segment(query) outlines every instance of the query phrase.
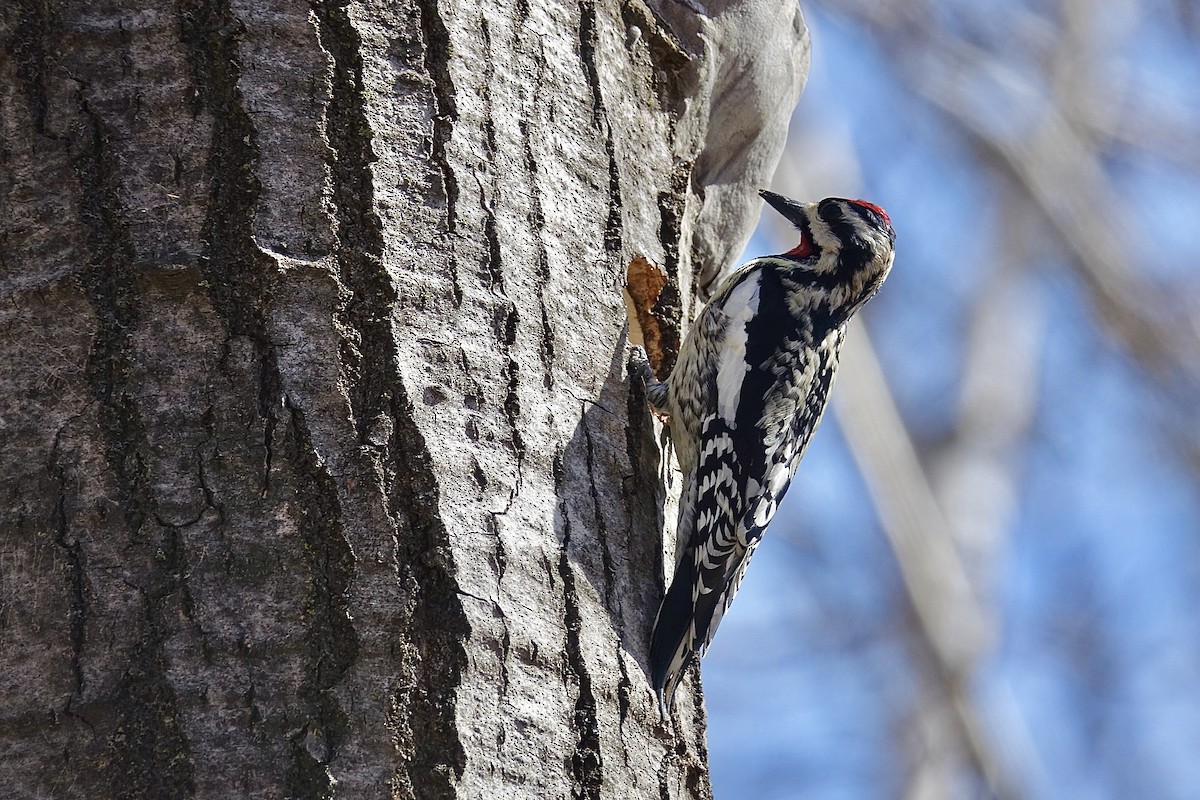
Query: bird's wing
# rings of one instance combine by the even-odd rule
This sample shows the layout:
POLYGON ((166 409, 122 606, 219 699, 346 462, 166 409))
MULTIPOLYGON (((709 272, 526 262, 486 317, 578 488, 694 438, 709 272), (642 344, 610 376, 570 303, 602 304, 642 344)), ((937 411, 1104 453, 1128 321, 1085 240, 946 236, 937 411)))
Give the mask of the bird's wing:
POLYGON ((712 413, 702 421, 696 469, 684 492, 690 501, 686 517, 692 528, 657 620, 651 653, 654 684, 662 704, 668 704, 686 667, 693 659, 702 657, 741 584, 750 559, 787 490, 812 433, 822 415, 836 362, 840 335, 819 348, 793 347, 787 371, 766 371, 777 378, 769 382, 746 381, 739 389, 744 395, 733 413, 712 413))
POLYGON ((670 587, 660 608, 651 645, 652 680, 662 704, 673 696, 678 680, 692 659, 700 656, 726 606, 725 597, 732 578, 742 573, 748 552, 745 539, 738 535, 747 504, 746 483, 762 455, 763 443, 750 425, 739 431, 737 418, 748 371, 748 333, 760 301, 761 272, 753 268, 742 271, 696 321, 705 330, 703 340, 710 349, 688 354, 688 380, 701 382, 683 387, 679 397, 695 396, 705 412, 696 419, 696 444, 681 499, 679 542, 683 546, 670 587))

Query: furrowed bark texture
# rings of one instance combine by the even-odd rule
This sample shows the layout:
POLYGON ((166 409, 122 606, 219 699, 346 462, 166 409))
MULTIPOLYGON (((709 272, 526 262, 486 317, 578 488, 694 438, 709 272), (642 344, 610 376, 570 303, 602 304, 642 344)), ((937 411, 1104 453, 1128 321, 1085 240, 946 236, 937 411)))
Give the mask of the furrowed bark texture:
MULTIPOLYGON (((406 0, 367 3, 204 0, 169 2, 12 0, 0 10, 0 625, 0 753, 7 795, 25 797, 701 797, 709 795, 699 688, 683 691, 673 722, 661 723, 646 681, 646 647, 665 572, 663 463, 641 395, 625 378, 623 284, 627 262, 639 256, 668 269, 676 319, 690 299, 706 180, 692 169, 708 147, 714 85, 729 81, 716 56, 721 13, 629 0, 494 3, 406 0)), ((750 140, 721 151, 770 173, 774 143, 750 140)), ((786 3, 740 3, 738 14, 791 21, 797 11, 786 3)), ((802 36, 781 38, 794 65, 802 64, 802 36)), ((772 91, 795 100, 804 69, 772 91)), ((733 221, 744 240, 753 213, 733 221)))

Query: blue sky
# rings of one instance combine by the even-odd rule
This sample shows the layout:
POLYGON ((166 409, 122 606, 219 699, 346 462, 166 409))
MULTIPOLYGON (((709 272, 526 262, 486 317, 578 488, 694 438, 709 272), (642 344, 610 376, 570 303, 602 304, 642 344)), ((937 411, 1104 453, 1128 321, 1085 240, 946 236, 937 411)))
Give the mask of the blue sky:
MULTIPOLYGON (((1195 483, 1162 433, 1161 400, 1144 373, 1096 324, 1086 297, 1053 247, 1037 249, 1024 290, 1040 327, 1037 342, 1036 407, 1029 432, 1014 445, 1017 494, 1013 521, 992 556, 990 585, 977 587, 999 622, 999 640, 973 687, 994 746, 1027 798, 1200 798, 1200 504, 1195 483)), ((906 629, 909 613, 899 573, 833 416, 820 429, 703 666, 713 783, 717 798, 893 798, 905 787, 911 709, 921 690, 906 629)), ((911 97, 867 37, 805 5, 814 43, 812 70, 793 130, 804 158, 836 159, 838 148, 849 148, 858 166, 843 188, 820 186, 824 193, 866 197, 888 209, 898 233, 898 258, 888 284, 863 313, 906 424, 920 445, 951 435, 959 397, 965 325, 978 302, 987 260, 1004 242, 998 226, 995 183, 937 113, 911 97)), ((1139 228, 1154 244, 1147 266, 1155 278, 1200 296, 1195 257, 1200 245, 1200 185, 1195 172, 1135 154, 1110 163, 1110 176, 1133 201, 1139 228)), ((1118 64, 1132 85, 1153 85, 1153 108, 1200 120, 1200 60, 1195 43, 1167 23, 1134 17, 1145 33, 1118 64)), ((752 241, 746 256, 783 249, 767 225, 752 241)), ((777 182, 772 188, 795 197, 803 188, 777 182)))

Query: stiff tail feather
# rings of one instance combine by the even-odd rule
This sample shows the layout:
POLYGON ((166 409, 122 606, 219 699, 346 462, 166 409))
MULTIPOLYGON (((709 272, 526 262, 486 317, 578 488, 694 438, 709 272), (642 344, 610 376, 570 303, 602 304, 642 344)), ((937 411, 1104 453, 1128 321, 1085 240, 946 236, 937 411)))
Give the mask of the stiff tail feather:
POLYGON ((679 562, 669 588, 658 611, 651 643, 650 654, 652 686, 658 699, 661 714, 665 718, 673 705, 674 693, 683 674, 694 657, 692 645, 695 639, 692 592, 695 584, 695 569, 694 558, 690 552, 685 552, 679 562))

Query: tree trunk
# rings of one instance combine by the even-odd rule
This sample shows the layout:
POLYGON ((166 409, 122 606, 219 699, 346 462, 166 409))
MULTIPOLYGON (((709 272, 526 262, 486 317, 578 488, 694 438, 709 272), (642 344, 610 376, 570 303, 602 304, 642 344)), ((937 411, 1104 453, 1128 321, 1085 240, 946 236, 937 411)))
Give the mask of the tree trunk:
POLYGON ((651 418, 625 376, 624 270, 634 256, 664 267, 670 286, 657 312, 678 325, 694 286, 747 237, 755 208, 743 183, 768 181, 806 65, 806 40, 793 5, 777 0, 703 9, 690 3, 527 0, 488 6, 442 0, 295 3, 283 0, 74 1, 10 0, 0 12, 0 660, 0 759, 12 797, 707 797, 703 707, 697 686, 682 691, 672 721, 661 722, 645 677, 648 638, 671 554, 665 466, 651 418), (718 102, 750 62, 775 70, 723 110, 718 102), (751 122, 742 139, 709 135, 723 112, 751 122), (753 33, 759 63, 724 29, 753 33))

